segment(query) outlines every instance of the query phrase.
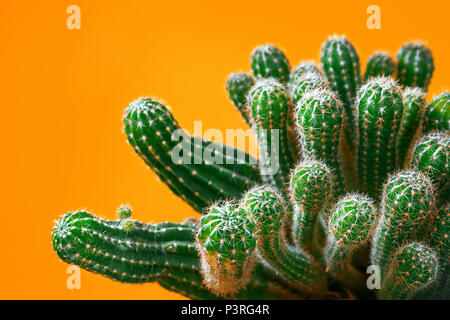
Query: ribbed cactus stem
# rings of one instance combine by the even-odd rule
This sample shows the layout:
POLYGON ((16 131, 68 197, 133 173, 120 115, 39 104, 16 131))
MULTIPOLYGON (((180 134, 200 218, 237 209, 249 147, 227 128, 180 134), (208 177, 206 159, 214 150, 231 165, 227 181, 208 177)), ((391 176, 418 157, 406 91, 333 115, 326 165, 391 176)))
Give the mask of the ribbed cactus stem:
POLYGON ((373 200, 362 194, 348 194, 339 200, 333 208, 331 216, 328 222, 328 233, 327 244, 324 251, 324 255, 326 264, 326 269, 335 277, 339 279, 349 286, 358 288, 364 285, 364 279, 360 273, 352 266, 351 259, 355 252, 368 245, 372 235, 376 220, 376 209, 373 200))
POLYGON ((365 72, 364 77, 364 81, 368 81, 371 77, 386 76, 394 76, 396 72, 396 65, 395 63, 388 53, 384 52, 376 52, 370 56, 367 63, 365 72))
POLYGON ((377 265, 383 268, 388 261, 391 254, 406 241, 410 240, 414 240, 417 235, 421 233, 429 220, 434 213, 435 192, 430 179, 421 172, 415 169, 401 171, 389 177, 387 182, 384 187, 381 208, 381 216, 373 237, 371 255, 372 264, 377 265))
POLYGON ((324 76, 323 75, 323 73, 315 63, 314 61, 302 61, 290 74, 289 81, 289 85, 292 85, 296 83, 298 79, 308 73, 313 73, 324 76))
POLYGON ((302 75, 296 78, 295 82, 290 84, 290 93, 292 97, 294 103, 296 106, 298 102, 303 96, 307 92, 316 89, 324 88, 328 88, 328 82, 326 78, 323 74, 314 72, 309 72, 302 75))
POLYGON ((425 93, 419 88, 411 88, 407 87, 402 93, 403 103, 403 108, 402 117, 399 130, 397 136, 396 145, 397 167, 403 167, 406 161, 407 155, 412 143, 418 134, 418 130, 422 120, 426 104, 425 99, 425 93))
POLYGON ((267 44, 255 48, 251 55, 251 67, 253 75, 257 78, 274 78, 284 84, 288 81, 290 73, 290 64, 283 51, 273 45, 267 44))
POLYGON ((239 73, 234 73, 229 76, 227 80, 226 87, 229 97, 235 106, 241 114, 241 115, 248 125, 251 126, 252 124, 251 112, 248 106, 247 99, 248 92, 255 83, 255 82, 252 76, 246 73, 241 72, 239 73))
POLYGON ((411 165, 417 168, 430 178, 436 188, 436 192, 448 192, 441 195, 448 200, 449 193, 450 175, 449 158, 450 160, 450 136, 444 132, 431 132, 424 136, 422 138, 415 146, 411 160, 411 165))
POLYGON ((252 112, 252 116, 255 124, 254 129, 257 135, 260 154, 260 166, 262 166, 261 173, 268 183, 274 184, 281 190, 286 182, 290 171, 293 165, 293 158, 287 145, 288 120, 288 116, 290 108, 290 100, 282 84, 271 78, 258 81, 250 91, 248 99, 252 112))
POLYGON ((155 224, 144 224, 133 220, 132 226, 125 231, 121 225, 122 221, 109 221, 98 218, 85 211, 77 211, 63 216, 57 223, 52 232, 52 238, 53 248, 61 259, 68 263, 75 264, 90 271, 121 282, 134 283, 152 282, 156 280, 162 275, 167 275, 172 270, 187 271, 198 270, 195 244, 191 242, 192 234, 192 227, 188 224, 167 223, 155 224))
POLYGON ((221 198, 232 198, 239 197, 243 191, 259 180, 259 174, 256 165, 257 161, 244 152, 218 143, 205 141, 198 137, 191 137, 181 130, 168 108, 158 101, 147 98, 140 98, 129 105, 124 114, 124 130, 130 143, 134 149, 149 166, 172 191, 186 201, 195 209, 200 212, 211 203, 221 198))
POLYGON ((426 133, 434 130, 438 130, 445 131, 450 134, 450 92, 444 92, 439 95, 434 97, 428 106, 426 107, 423 124, 423 132, 426 133))
POLYGON ((403 110, 403 106, 400 88, 391 78, 385 77, 373 78, 359 89, 356 105, 358 112, 358 136, 357 163, 358 177, 360 190, 367 193, 373 198, 377 198, 383 183, 387 177, 388 173, 392 171, 396 168, 396 156, 395 141, 399 128, 403 110))
POLYGON ((287 222, 285 221, 287 209, 280 194, 272 186, 256 187, 247 192, 242 203, 244 210, 255 219, 258 224, 259 233, 257 247, 258 251, 263 259, 268 263, 282 279, 286 279, 287 285, 295 289, 309 294, 318 296, 324 293, 326 286, 326 279, 325 274, 319 264, 308 254, 299 248, 295 248, 287 243, 282 231, 282 225, 287 222))
POLYGON ((412 42, 406 44, 399 49, 396 59, 397 61, 397 76, 401 85, 411 87, 418 87, 427 92, 434 70, 434 64, 431 52, 425 45, 419 42, 412 42))
POLYGON ((341 156, 338 152, 338 148, 340 143, 343 113, 342 103, 332 91, 326 88, 322 88, 306 92, 298 102, 296 112, 298 124, 299 136, 303 151, 305 155, 324 161, 333 171, 336 177, 336 190, 337 194, 342 194, 345 190, 345 184, 341 165, 342 161, 341 156))
POLYGON ((247 217, 245 212, 236 207, 233 203, 224 202, 218 203, 210 207, 207 214, 201 217, 199 230, 197 233, 197 245, 201 261, 201 266, 203 277, 208 288, 222 296, 233 296, 238 292, 247 286, 251 279, 252 273, 257 261, 255 252, 256 244, 256 237, 255 222, 247 217))
POLYGON ((388 299, 392 300, 401 299, 412 299, 417 295, 431 286, 433 286, 438 276, 439 268, 438 258, 435 250, 422 243, 413 242, 402 246, 394 253, 391 262, 387 268, 386 272, 379 295, 380 299, 388 299))
POLYGON ((335 36, 329 38, 323 45, 321 51, 321 57, 322 67, 329 81, 331 88, 338 93, 340 99, 343 103, 345 119, 344 122, 344 131, 350 150, 354 150, 355 135, 354 128, 356 127, 355 120, 355 116, 354 101, 356 97, 356 92, 361 83, 360 66, 358 54, 352 44, 343 36, 335 36))
POLYGON ((293 218, 295 235, 294 240, 297 246, 302 248, 313 254, 319 247, 318 243, 314 243, 314 235, 317 233, 319 216, 322 210, 327 207, 328 203, 333 197, 333 192, 334 178, 329 168, 322 162, 311 159, 307 159, 299 163, 292 173, 289 187, 291 200, 294 205, 294 213, 293 218))

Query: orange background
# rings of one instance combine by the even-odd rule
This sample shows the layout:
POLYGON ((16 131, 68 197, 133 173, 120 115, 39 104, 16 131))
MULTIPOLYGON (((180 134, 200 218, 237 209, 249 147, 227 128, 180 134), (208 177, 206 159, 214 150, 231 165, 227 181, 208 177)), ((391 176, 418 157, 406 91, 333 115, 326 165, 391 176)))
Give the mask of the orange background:
POLYGON ((226 1, 220 2, 180 1, 60 1, 3 1, 0 5, 0 85, 2 113, 1 195, 2 199, 0 239, 0 299, 117 299, 176 299, 182 296, 166 291, 155 284, 136 285, 122 284, 82 271, 81 290, 67 290, 66 285, 66 264, 60 261, 51 248, 50 233, 56 218, 67 211, 85 207, 104 218, 115 218, 115 210, 122 203, 132 204, 135 219, 157 222, 166 220, 179 221, 197 214, 168 190, 133 152, 126 142, 121 123, 122 112, 131 101, 143 95, 161 97, 170 104, 181 125, 192 132, 194 120, 203 120, 203 129, 246 128, 240 116, 228 100, 224 87, 229 72, 249 69, 249 59, 252 48, 259 44, 272 43, 284 49, 293 67, 302 59, 318 59, 322 42, 333 33, 345 33, 357 48, 363 67, 373 50, 386 49, 393 55, 404 42, 417 39, 425 39, 433 51, 436 68, 429 95, 441 92, 450 73, 448 13, 450 9, 450 1, 291 1, 226 1), (372 4, 380 5, 382 30, 369 30, 366 26, 366 8, 372 4), (68 30, 66 26, 66 9, 71 3, 81 7, 81 30, 68 30))

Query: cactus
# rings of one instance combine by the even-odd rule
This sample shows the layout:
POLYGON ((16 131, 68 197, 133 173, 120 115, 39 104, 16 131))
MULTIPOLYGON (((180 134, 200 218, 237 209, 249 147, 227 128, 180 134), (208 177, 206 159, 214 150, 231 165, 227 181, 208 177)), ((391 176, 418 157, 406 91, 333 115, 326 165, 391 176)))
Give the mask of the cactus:
POLYGON ((306 159, 297 165, 297 166, 292 172, 289 189, 291 193, 291 201, 294 205, 294 230, 295 234, 294 239, 298 247, 301 247, 310 252, 315 253, 315 250, 320 249, 320 245, 314 242, 314 236, 317 231, 318 223, 322 211, 326 208, 329 201, 333 198, 334 192, 333 188, 334 178, 329 168, 322 162, 311 159, 306 159))
POLYGON ((239 197, 245 189, 257 182, 259 174, 255 165, 257 161, 244 152, 215 143, 209 143, 197 137, 193 138, 189 136, 180 128, 167 107, 154 99, 140 98, 129 105, 124 114, 124 130, 128 138, 128 142, 141 157, 158 175, 162 181, 166 183, 173 192, 187 202, 195 209, 200 212, 213 202, 223 197, 239 197), (207 163, 206 155, 213 154, 211 162, 217 159, 217 163, 207 163), (178 132, 180 136, 175 138, 182 142, 173 141, 174 135, 178 132))
POLYGON ((424 133, 429 132, 433 130, 437 130, 446 131, 448 135, 450 131, 450 93, 446 92, 434 97, 430 104, 426 108, 425 112, 423 129, 424 133))
POLYGON ((397 54, 397 75, 401 85, 411 87, 419 87, 426 93, 434 71, 434 64, 431 52, 425 45, 419 42, 410 42, 400 48, 397 54))
POLYGON ((283 52, 275 46, 269 44, 255 48, 251 55, 251 66, 253 75, 258 78, 268 78, 272 77, 284 84, 288 81, 290 73, 290 65, 288 60, 283 52))
POLYGON ((376 52, 369 57, 366 68, 364 76, 364 81, 368 81, 371 77, 386 76, 394 76, 396 71, 396 67, 395 63, 388 53, 384 52, 376 52))
POLYGON ((423 137, 415 146, 411 160, 411 164, 420 170, 432 180, 436 188, 437 192, 443 192, 443 197, 448 197, 448 193, 444 194, 444 192, 448 192, 450 182, 450 170, 449 166, 450 150, 450 136, 442 132, 431 132, 423 137))
POLYGON ((283 86, 277 81, 271 78, 258 81, 250 91, 248 99, 251 109, 254 122, 262 159, 260 163, 264 166, 271 168, 276 167, 274 172, 270 172, 265 176, 269 178, 268 181, 276 185, 277 187, 282 188, 287 179, 282 179, 288 175, 293 163, 293 158, 287 145, 287 126, 289 110, 289 99, 283 86))
POLYGON ((345 190, 344 178, 340 166, 341 161, 338 156, 338 148, 340 141, 340 134, 342 123, 342 117, 343 109, 342 104, 333 91, 323 88, 306 92, 298 103, 296 111, 299 131, 299 137, 305 154, 311 157, 315 157, 324 161, 334 172, 337 178, 337 193, 342 194, 345 190))
POLYGON ((255 82, 252 76, 248 74, 244 73, 234 73, 229 76, 226 84, 226 88, 230 98, 233 103, 240 113, 243 118, 250 127, 252 125, 251 114, 248 105, 247 100, 247 96, 249 91, 255 82))
POLYGON ((450 299, 449 226, 449 139, 448 92, 436 96, 427 107, 424 98, 431 75, 426 50, 415 45, 406 45, 399 54, 398 72, 394 72, 392 60, 385 54, 376 54, 369 59, 364 85, 360 80, 358 55, 346 38, 333 36, 322 47, 322 71, 311 62, 302 62, 291 74, 288 60, 281 51, 272 46, 262 46, 255 49, 251 61, 253 76, 241 73, 231 75, 226 83, 230 98, 254 132, 259 144, 259 157, 255 158, 240 150, 190 135, 181 129, 168 107, 155 99, 141 98, 131 103, 124 114, 124 131, 133 149, 169 188, 201 214, 200 219, 191 218, 182 223, 167 222, 148 224, 133 220, 130 206, 124 205, 117 210, 118 220, 104 220, 84 211, 70 212, 57 221, 52 233, 53 248, 62 260, 111 279, 126 283, 157 283, 167 289, 195 299, 450 299), (378 266, 381 290, 370 290, 366 279, 369 265, 378 266))
POLYGON ((424 227, 433 214, 435 209, 435 192, 432 184, 429 178, 416 169, 401 171, 390 177, 384 187, 381 208, 381 217, 374 234, 372 246, 371 257, 372 264, 378 265, 383 269, 388 261, 389 255, 406 241, 415 239, 422 232, 424 227))
POLYGON ((296 83, 299 78, 307 74, 308 73, 313 73, 318 74, 323 76, 323 73, 315 63, 314 61, 303 61, 290 73, 289 82, 290 86, 296 83))
POLYGON ((196 237, 201 259, 203 276, 208 287, 214 292, 224 295, 234 295, 247 285, 250 280, 252 271, 256 263, 256 256, 254 252, 256 245, 256 237, 255 224, 251 220, 247 218, 246 213, 235 209, 232 203, 215 204, 209 208, 208 214, 203 216, 200 221, 200 227, 196 237))
POLYGON ((355 116, 354 101, 356 97, 356 92, 361 83, 360 67, 358 54, 351 43, 343 36, 332 36, 322 45, 321 56, 322 67, 329 81, 331 86, 338 94, 340 99, 343 103, 345 119, 344 124, 345 135, 351 151, 354 149, 354 138, 355 116))
POLYGON ((420 88, 407 88, 402 92, 403 102, 403 109, 402 116, 396 142, 397 167, 402 167, 406 161, 408 151, 411 145, 411 141, 415 140, 423 117, 425 105, 425 94, 420 88))
POLYGON ((401 119, 403 108, 402 99, 400 89, 397 85, 391 78, 383 77, 372 78, 372 79, 360 88, 356 105, 358 112, 358 135, 359 139, 357 153, 357 165, 360 190, 368 193, 371 197, 376 198, 389 172, 396 168, 396 157, 395 142, 401 119))
POLYGON ((426 245, 419 243, 413 242, 399 248, 393 256, 386 273, 385 279, 379 294, 381 299, 411 299, 427 288, 432 285, 438 276, 439 264, 436 252, 426 245))

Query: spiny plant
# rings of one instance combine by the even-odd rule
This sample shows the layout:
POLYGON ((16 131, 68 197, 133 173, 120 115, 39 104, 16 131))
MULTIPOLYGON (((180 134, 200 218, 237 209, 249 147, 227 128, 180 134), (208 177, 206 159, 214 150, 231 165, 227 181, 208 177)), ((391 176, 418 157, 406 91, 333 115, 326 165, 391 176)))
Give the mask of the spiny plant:
POLYGON ((154 98, 140 98, 130 104, 124 115, 124 131, 130 145, 167 186, 202 216, 199 220, 191 218, 181 223, 167 222, 148 224, 134 220, 129 206, 120 206, 117 220, 102 219, 86 211, 69 212, 57 221, 52 233, 53 248, 62 260, 112 279, 127 283, 156 282, 165 288, 196 299, 450 299, 449 226, 450 179, 449 92, 443 92, 426 105, 426 94, 434 68, 431 51, 419 43, 408 43, 400 49, 394 62, 387 53, 376 53, 369 58, 364 77, 361 77, 359 59, 356 49, 345 36, 333 36, 323 44, 321 52, 322 71, 313 61, 303 61, 292 71, 284 51, 272 45, 258 46, 251 55, 251 73, 234 73, 226 80, 229 97, 257 138, 260 154, 257 158, 235 148, 189 135, 180 128, 169 107, 154 98), (367 270, 374 270, 370 278, 367 270))

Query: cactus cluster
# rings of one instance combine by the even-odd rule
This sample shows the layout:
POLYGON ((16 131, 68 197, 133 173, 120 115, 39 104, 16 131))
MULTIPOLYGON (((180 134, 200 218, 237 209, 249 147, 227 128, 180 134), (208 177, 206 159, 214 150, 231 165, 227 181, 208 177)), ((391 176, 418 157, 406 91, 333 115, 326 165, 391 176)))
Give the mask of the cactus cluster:
POLYGON ((251 55, 251 73, 234 73, 226 80, 229 97, 257 138, 259 147, 258 159, 238 149, 189 135, 180 128, 168 106, 153 98, 140 98, 129 105, 124 114, 124 131, 130 145, 167 186, 201 215, 200 219, 191 218, 181 223, 145 224, 132 219, 132 210, 127 206, 119 207, 117 220, 104 220, 85 211, 69 212, 57 221, 52 233, 53 248, 62 260, 115 280, 128 283, 158 282, 163 287, 195 299, 450 299, 449 225, 450 179, 449 157, 450 149, 450 93, 445 92, 425 102, 434 67, 431 51, 420 42, 408 43, 400 49, 395 60, 384 52, 377 52, 370 57, 363 77, 357 51, 345 36, 332 36, 322 45, 321 68, 312 61, 304 61, 291 71, 290 63, 282 50, 272 45, 258 46, 251 55))

